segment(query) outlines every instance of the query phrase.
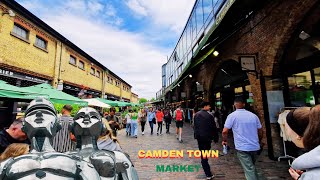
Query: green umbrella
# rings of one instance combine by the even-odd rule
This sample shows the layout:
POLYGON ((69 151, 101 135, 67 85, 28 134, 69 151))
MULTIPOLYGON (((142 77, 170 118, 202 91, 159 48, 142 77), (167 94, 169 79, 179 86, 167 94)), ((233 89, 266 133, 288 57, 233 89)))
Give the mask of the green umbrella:
POLYGON ((7 82, 0 80, 0 97, 8 98, 21 99, 34 99, 37 97, 43 97, 48 98, 48 95, 47 95, 29 90, 19 87, 14 86, 9 84, 7 84, 7 82))
POLYGON ((98 100, 102 102, 111 106, 118 106, 118 103, 114 101, 109 100, 101 98, 95 98, 98 100))
POLYGON ((87 106, 88 104, 88 103, 80 99, 63 92, 53 88, 51 85, 44 83, 45 84, 41 84, 23 88, 22 89, 28 90, 30 91, 48 95, 50 99, 49 100, 54 103, 61 104, 75 104, 81 106, 87 106))

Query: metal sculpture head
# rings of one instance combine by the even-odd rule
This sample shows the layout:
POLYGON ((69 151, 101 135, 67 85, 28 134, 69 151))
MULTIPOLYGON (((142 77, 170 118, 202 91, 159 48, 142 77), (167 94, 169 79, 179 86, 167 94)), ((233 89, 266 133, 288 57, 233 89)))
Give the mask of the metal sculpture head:
POLYGON ((92 144, 96 149, 96 141, 103 132, 105 128, 104 128, 100 114, 94 109, 90 107, 86 107, 81 109, 80 109, 74 118, 74 122, 72 126, 72 131, 74 134, 77 140, 77 148, 80 148, 81 145, 88 144, 92 144))
POLYGON ((45 149, 43 148, 45 139, 52 139, 61 128, 60 124, 58 122, 57 114, 55 109, 52 103, 49 101, 43 98, 38 98, 30 102, 25 113, 25 119, 23 123, 23 127, 22 130, 26 133, 28 137, 32 142, 34 147, 32 147, 38 151, 41 151, 45 149))

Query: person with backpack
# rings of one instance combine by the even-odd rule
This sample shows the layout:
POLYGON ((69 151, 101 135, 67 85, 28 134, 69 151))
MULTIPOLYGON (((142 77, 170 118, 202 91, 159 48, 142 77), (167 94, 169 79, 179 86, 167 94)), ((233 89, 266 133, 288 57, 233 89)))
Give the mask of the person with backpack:
POLYGON ((185 118, 185 116, 183 110, 182 111, 181 106, 178 106, 176 110, 174 112, 174 116, 173 116, 176 121, 176 135, 177 141, 178 139, 180 143, 184 142, 182 141, 182 137, 181 137, 182 135, 183 121, 185 118))
POLYGON ((156 113, 156 117, 158 126, 157 131, 157 135, 159 135, 159 129, 160 131, 160 135, 162 135, 162 124, 164 116, 164 115, 161 109, 159 108, 156 113))
POLYGON ((172 119, 172 117, 171 113, 169 109, 166 109, 164 113, 164 118, 166 126, 166 133, 169 134, 170 134, 169 130, 172 119))

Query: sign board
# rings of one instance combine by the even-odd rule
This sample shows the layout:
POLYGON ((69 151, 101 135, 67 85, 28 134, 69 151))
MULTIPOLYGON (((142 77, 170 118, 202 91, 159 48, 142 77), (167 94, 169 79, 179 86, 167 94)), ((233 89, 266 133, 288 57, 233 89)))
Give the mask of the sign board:
POLYGON ((255 60, 255 56, 240 56, 240 61, 241 67, 243 71, 256 71, 255 60))
POLYGON ((174 96, 172 96, 172 100, 176 100, 176 97, 174 96))
POLYGON ((9 77, 18 78, 16 79, 31 81, 41 83, 50 83, 46 80, 40 79, 36 77, 28 75, 26 75, 12 71, 3 69, 0 68, 0 75, 6 76, 9 77))
POLYGON ((57 90, 62 91, 63 89, 63 83, 59 82, 61 83, 58 83, 57 88, 57 90))
POLYGON ((203 90, 203 85, 199 85, 201 84, 197 85, 197 90, 198 92, 202 92, 203 90))
POLYGON ((185 92, 181 92, 181 97, 184 98, 186 97, 186 93, 185 92))

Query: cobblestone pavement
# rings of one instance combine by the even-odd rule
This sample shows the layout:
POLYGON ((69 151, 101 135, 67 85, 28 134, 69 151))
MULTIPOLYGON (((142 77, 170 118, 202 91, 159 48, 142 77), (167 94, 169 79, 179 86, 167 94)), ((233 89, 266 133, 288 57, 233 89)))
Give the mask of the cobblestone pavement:
MULTIPOLYGON (((199 172, 156 172, 156 165, 201 165, 200 159, 190 158, 186 157, 186 152, 183 159, 138 159, 138 150, 161 150, 159 149, 168 150, 198 150, 197 141, 193 137, 193 130, 188 122, 184 124, 182 139, 183 139, 183 143, 179 143, 175 135, 175 123, 173 123, 170 128, 171 134, 165 134, 165 128, 163 129, 164 134, 161 136, 157 136, 156 134, 150 135, 150 127, 146 125, 145 135, 141 136, 141 128, 139 124, 138 139, 125 136, 125 130, 120 130, 118 134, 118 139, 123 150, 129 154, 138 172, 139 178, 142 180, 188 180, 205 179, 204 173, 202 167, 200 168, 199 172)), ((228 145, 232 148, 226 156, 221 156, 218 158, 211 158, 209 161, 212 171, 216 177, 215 179, 238 180, 245 179, 242 168, 236 156, 233 143, 228 145)), ((277 162, 270 160, 267 156, 266 150, 264 150, 257 161, 257 169, 267 179, 291 179, 288 170, 289 165, 285 162, 277 162)), ((221 143, 213 144, 212 150, 222 150, 221 143)))

